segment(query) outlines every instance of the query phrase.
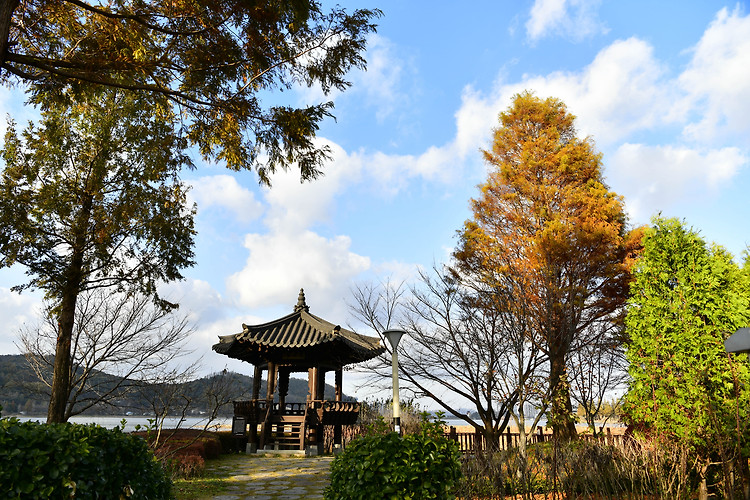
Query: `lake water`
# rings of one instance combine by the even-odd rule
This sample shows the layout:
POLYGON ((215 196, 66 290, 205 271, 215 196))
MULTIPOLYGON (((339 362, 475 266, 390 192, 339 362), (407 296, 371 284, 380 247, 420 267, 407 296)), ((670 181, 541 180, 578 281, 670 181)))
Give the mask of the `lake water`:
MULTIPOLYGON (((121 425, 121 421, 125 419, 124 431, 130 432, 135 430, 136 425, 143 427, 149 425, 149 417, 139 416, 74 416, 69 419, 69 422, 81 424, 96 424, 106 428, 113 428, 121 425)), ((203 428, 206 423, 206 417, 187 417, 181 420, 179 417, 168 417, 164 423, 164 428, 174 428, 178 426, 181 428, 203 428)), ((232 418, 219 418, 212 422, 210 426, 212 430, 218 425, 226 429, 231 429, 232 418)), ((46 417, 18 415, 14 417, 22 421, 38 421, 42 423, 46 421, 46 417)))

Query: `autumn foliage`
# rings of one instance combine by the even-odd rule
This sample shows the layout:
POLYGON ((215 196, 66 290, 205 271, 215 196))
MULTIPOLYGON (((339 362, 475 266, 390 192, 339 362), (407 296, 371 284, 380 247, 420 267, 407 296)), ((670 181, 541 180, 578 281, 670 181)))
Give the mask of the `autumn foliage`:
POLYGON ((482 283, 497 296, 513 299, 496 301, 508 309, 505 313, 524 317, 534 344, 549 358, 549 389, 550 421, 560 436, 569 437, 575 433, 566 379, 566 360, 575 340, 596 330, 597 323, 620 321, 629 281, 629 266, 640 232, 628 233, 622 198, 610 190, 603 180, 601 157, 590 138, 577 138, 573 117, 562 102, 554 98, 542 99, 526 92, 515 96, 511 107, 500 115, 500 126, 495 130, 492 149, 484 152, 485 159, 492 168, 477 198, 471 201, 473 216, 459 233, 460 241, 455 254, 459 271, 482 283))

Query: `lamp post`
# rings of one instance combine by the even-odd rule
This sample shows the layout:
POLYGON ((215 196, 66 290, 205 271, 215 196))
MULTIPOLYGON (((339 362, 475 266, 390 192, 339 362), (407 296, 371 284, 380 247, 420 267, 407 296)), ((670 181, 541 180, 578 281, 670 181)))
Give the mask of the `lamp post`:
POLYGON ((400 405, 399 394, 398 371, 397 347, 401 338, 406 332, 402 330, 393 329, 384 331, 383 334, 388 340, 392 347, 392 373, 393 395, 393 421, 394 429, 399 435, 401 434, 400 421, 400 405))

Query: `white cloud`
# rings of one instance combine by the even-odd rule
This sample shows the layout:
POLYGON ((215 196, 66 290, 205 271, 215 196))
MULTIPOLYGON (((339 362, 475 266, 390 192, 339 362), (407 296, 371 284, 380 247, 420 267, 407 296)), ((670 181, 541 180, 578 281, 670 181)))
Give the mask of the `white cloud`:
POLYGON ((357 72, 354 78, 353 93, 365 93, 367 104, 375 108, 376 118, 380 122, 391 115, 399 108, 404 108, 409 101, 409 95, 403 91, 406 62, 395 53, 396 49, 388 39, 378 35, 371 35, 368 40, 368 47, 366 56, 367 62, 367 71, 357 72))
POLYGON ((527 36, 532 42, 550 36, 559 35, 577 42, 594 35, 606 33, 608 30, 598 18, 596 11, 599 5, 599 0, 536 0, 530 11, 530 17, 526 24, 527 36))
POLYGON ((192 349, 197 357, 201 356, 201 375, 205 375, 223 370, 226 366, 228 370, 249 375, 253 375, 253 368, 252 364, 231 358, 213 351, 211 347, 219 341, 219 336, 229 335, 241 332, 243 322, 250 325, 264 322, 259 318, 247 315, 224 318, 208 323, 200 324, 188 342, 188 348, 192 349))
POLYGON ((329 301, 336 301, 346 294, 353 278, 370 267, 370 259, 350 252, 351 240, 346 236, 338 236, 328 239, 307 230, 300 232, 275 232, 263 235, 251 234, 246 237, 245 244, 249 254, 245 267, 227 279, 227 293, 235 298, 243 306, 257 308, 280 303, 290 303, 297 295, 300 288, 304 288, 309 297, 314 296, 325 302, 322 306, 323 311, 333 306, 329 301))
POLYGON ((371 34, 367 41, 367 50, 364 56, 367 62, 367 71, 353 70, 347 77, 353 85, 344 92, 334 89, 326 95, 319 86, 308 87, 298 86, 296 90, 300 97, 300 105, 312 102, 335 101, 343 94, 349 99, 357 99, 367 106, 375 109, 376 119, 381 122, 390 117, 399 110, 405 109, 411 101, 411 95, 415 92, 414 85, 408 83, 407 79, 414 76, 409 74, 415 64, 409 64, 402 53, 397 53, 397 49, 389 39, 377 34, 371 34))
POLYGON ((363 159, 357 154, 348 155, 337 145, 329 144, 333 152, 333 160, 328 164, 324 176, 312 183, 300 183, 297 175, 285 171, 273 176, 273 188, 264 192, 265 200, 269 205, 264 222, 268 230, 265 234, 255 233, 246 235, 244 245, 249 253, 245 266, 227 279, 227 294, 243 307, 260 308, 280 303, 289 303, 291 310, 300 288, 319 299, 321 311, 331 310, 346 294, 353 278, 370 267, 370 259, 350 251, 351 239, 345 235, 336 235, 329 238, 317 234, 310 227, 326 222, 340 193, 359 181, 363 167, 363 159))
POLYGON ((719 13, 695 48, 691 63, 682 75, 670 77, 668 68, 656 58, 651 45, 637 38, 617 41, 602 49, 588 66, 576 72, 556 72, 545 75, 527 75, 519 81, 508 83, 501 79, 490 94, 484 95, 469 88, 464 91, 462 107, 456 114, 458 127, 456 142, 462 151, 470 149, 485 128, 498 126, 496 115, 510 106, 513 95, 528 89, 544 98, 550 96, 560 98, 577 117, 576 124, 582 136, 591 135, 603 151, 616 147, 605 159, 608 180, 626 198, 632 217, 646 219, 654 213, 687 198, 714 196, 749 162, 747 150, 731 146, 737 142, 733 138, 746 136, 750 127, 750 17, 741 18, 736 10, 732 15, 725 10, 719 13), (675 143, 671 130, 684 128, 689 139, 714 139, 718 133, 727 132, 727 147, 705 145, 702 140, 675 143), (654 145, 620 143, 647 130, 654 145))
MULTIPOLYGON (((342 191, 359 180, 363 166, 363 160, 357 152, 349 155, 339 146, 330 142, 326 142, 332 152, 332 160, 326 164, 324 175, 312 182, 300 182, 298 173, 292 169, 286 172, 278 172, 272 178, 272 188, 264 190, 265 201, 270 204, 264 222, 271 230, 283 229, 288 232, 295 232, 327 220, 337 196, 342 191)), ((319 138, 317 145, 321 147, 323 140, 319 138)))
POLYGON ((17 342, 20 331, 24 325, 31 327, 40 323, 41 301, 39 297, 28 293, 21 294, 14 292, 7 288, 0 287, 0 317, 3 318, 3 325, 4 335, 0 336, 0 353, 20 353, 18 348, 13 344, 17 342))
POLYGON ((230 212, 238 220, 242 222, 249 222, 258 218, 262 213, 262 205, 255 197, 253 192, 240 185, 235 178, 230 175, 223 174, 221 175, 207 176, 189 181, 192 187, 189 193, 190 199, 198 204, 199 213, 212 207, 220 207, 230 212))
POLYGON ((685 135, 690 139, 702 142, 713 141, 727 134, 733 139, 738 137, 746 138, 750 130, 750 16, 741 17, 739 8, 731 13, 725 8, 719 12, 698 43, 692 50, 693 56, 687 68, 679 77, 678 84, 686 96, 683 106, 686 110, 698 115, 697 120, 685 126, 685 135))
POLYGON ((188 278, 184 280, 172 282, 162 285, 159 289, 159 295, 168 300, 179 304, 178 312, 187 316, 191 323, 196 324, 214 321, 222 316, 225 304, 220 293, 204 280, 188 278))
POLYGON ((626 198, 631 217, 642 222, 658 212, 669 208, 678 201, 697 198, 715 194, 717 190, 728 182, 743 166, 747 165, 750 158, 737 148, 725 148, 716 150, 700 151, 686 147, 668 145, 662 146, 647 146, 640 144, 623 144, 617 151, 609 164, 609 170, 626 198))
POLYGON ((664 77, 664 70, 653 54, 653 48, 641 40, 632 38, 615 42, 598 53, 593 62, 578 72, 555 72, 548 75, 526 75, 520 82, 508 83, 501 80, 490 95, 484 96, 470 88, 465 89, 462 105, 456 115, 458 128, 456 141, 461 152, 468 152, 480 146, 488 147, 489 129, 497 127, 499 113, 506 110, 511 103, 513 95, 529 89, 541 98, 552 97, 562 99, 569 111, 577 116, 576 125, 581 136, 592 136, 599 144, 606 145, 621 140, 635 132, 665 124, 672 120, 669 107, 671 90, 664 77), (484 138, 484 143, 476 141, 484 138))

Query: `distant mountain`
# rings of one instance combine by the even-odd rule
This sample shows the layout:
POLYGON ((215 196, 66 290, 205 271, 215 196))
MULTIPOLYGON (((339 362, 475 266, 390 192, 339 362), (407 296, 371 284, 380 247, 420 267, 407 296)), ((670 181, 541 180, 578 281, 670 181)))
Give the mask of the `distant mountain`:
MULTIPOLYGON (((82 415, 124 415, 127 411, 136 414, 154 414, 148 403, 157 394, 179 393, 184 398, 188 398, 191 402, 190 410, 193 414, 209 411, 211 392, 220 386, 222 398, 227 400, 248 399, 252 393, 253 377, 233 372, 209 375, 177 386, 164 387, 147 386, 136 391, 124 391, 116 398, 115 405, 100 405, 85 411, 82 415)), ((39 381, 23 355, 0 355, 0 406, 2 406, 2 415, 23 414, 36 416, 46 415, 49 398, 48 388, 39 381)), ((308 392, 308 381, 291 377, 286 402, 305 402, 308 392)), ((93 377, 93 385, 104 387, 113 382, 113 377, 103 372, 96 372, 93 377)), ((325 394, 327 398, 332 399, 335 389, 326 383, 325 394)), ((223 408, 223 414, 232 415, 231 404, 223 408)), ((266 382, 262 381, 260 395, 266 395, 266 382)), ((353 399, 344 395, 345 400, 353 399)))

